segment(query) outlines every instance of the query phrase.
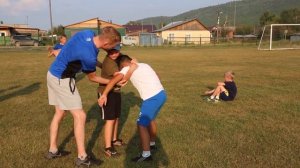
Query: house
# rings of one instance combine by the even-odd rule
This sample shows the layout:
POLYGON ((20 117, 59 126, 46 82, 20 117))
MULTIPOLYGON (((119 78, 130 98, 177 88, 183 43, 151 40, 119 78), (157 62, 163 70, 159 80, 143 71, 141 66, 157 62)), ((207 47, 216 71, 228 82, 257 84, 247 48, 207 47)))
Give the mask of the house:
POLYGON ((97 34, 99 34, 101 28, 109 26, 111 26, 118 30, 121 35, 121 36, 125 36, 125 28, 121 25, 116 24, 111 22, 112 21, 104 21, 97 18, 94 18, 87 20, 72 24, 65 26, 64 27, 65 35, 66 33, 67 37, 71 37, 72 36, 79 31, 86 29, 88 29, 92 30, 97 34))
POLYGON ((201 44, 210 43, 210 40, 211 34, 207 27, 203 24, 197 19, 189 19, 191 20, 173 22, 165 26, 158 30, 154 31, 159 36, 164 40, 164 43, 173 44, 201 44))

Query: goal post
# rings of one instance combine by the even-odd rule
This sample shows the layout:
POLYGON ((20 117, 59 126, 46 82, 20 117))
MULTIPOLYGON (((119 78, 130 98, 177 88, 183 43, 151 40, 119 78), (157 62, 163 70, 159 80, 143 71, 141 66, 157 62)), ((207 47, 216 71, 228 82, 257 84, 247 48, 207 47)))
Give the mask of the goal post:
POLYGON ((283 50, 296 49, 300 49, 300 24, 270 24, 272 25, 267 25, 263 27, 261 38, 258 46, 258 50, 283 50))

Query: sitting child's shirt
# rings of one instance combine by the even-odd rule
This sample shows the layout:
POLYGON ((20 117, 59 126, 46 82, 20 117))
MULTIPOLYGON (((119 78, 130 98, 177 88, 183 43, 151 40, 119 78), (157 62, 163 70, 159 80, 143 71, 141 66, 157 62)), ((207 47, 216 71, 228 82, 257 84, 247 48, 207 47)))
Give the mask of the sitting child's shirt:
MULTIPOLYGON (((142 99, 145 100, 154 96, 164 89, 157 75, 153 69, 147 64, 143 63, 138 63, 138 67, 137 68, 133 73, 130 79, 130 80, 134 86, 138 91, 142 99)), ((129 66, 125 67, 119 72, 121 73, 125 76, 129 69, 129 66)))
POLYGON ((234 81, 226 82, 225 80, 224 84, 225 82, 225 86, 224 86, 227 91, 228 91, 229 95, 228 94, 229 100, 234 100, 235 97, 237 93, 237 89, 236 85, 234 81))

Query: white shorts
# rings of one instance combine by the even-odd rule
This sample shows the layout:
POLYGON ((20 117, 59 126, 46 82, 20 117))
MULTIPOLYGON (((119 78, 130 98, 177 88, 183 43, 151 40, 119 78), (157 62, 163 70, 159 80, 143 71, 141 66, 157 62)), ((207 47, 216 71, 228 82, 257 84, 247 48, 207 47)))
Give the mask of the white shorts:
POLYGON ((70 78, 60 79, 54 76, 48 71, 47 76, 47 77, 48 97, 50 106, 51 105, 57 106, 62 110, 69 110, 82 109, 82 102, 77 88, 75 84, 75 80, 71 78, 71 86, 72 90, 75 86, 75 89, 73 93, 71 92, 70 85, 70 78))

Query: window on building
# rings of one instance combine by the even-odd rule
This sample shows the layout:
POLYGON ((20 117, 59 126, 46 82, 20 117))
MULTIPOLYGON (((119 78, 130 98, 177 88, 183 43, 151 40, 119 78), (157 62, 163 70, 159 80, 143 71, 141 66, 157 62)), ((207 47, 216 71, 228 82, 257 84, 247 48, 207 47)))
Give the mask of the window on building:
POLYGON ((1 36, 5 36, 5 33, 3 32, 0 33, 1 36))
POLYGON ((174 33, 170 33, 169 35, 169 39, 170 41, 174 41, 175 37, 174 33))
POLYGON ((186 38, 185 36, 187 42, 191 41, 191 35, 190 34, 186 34, 186 38))

